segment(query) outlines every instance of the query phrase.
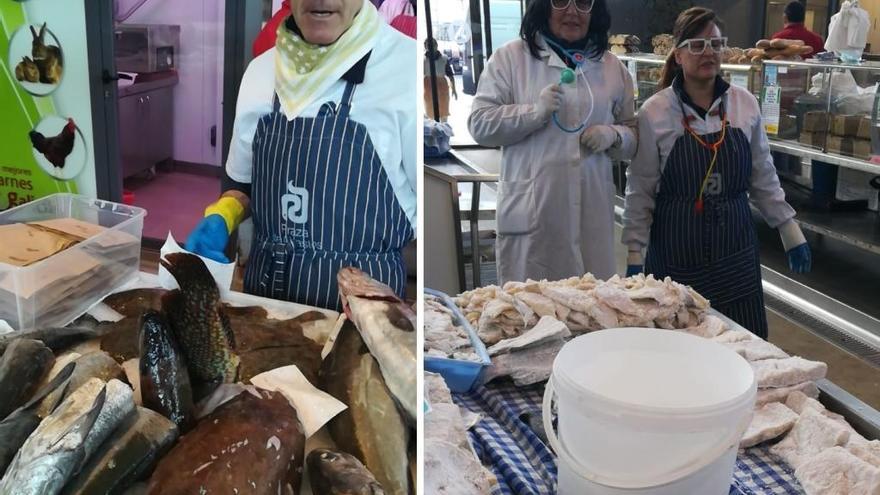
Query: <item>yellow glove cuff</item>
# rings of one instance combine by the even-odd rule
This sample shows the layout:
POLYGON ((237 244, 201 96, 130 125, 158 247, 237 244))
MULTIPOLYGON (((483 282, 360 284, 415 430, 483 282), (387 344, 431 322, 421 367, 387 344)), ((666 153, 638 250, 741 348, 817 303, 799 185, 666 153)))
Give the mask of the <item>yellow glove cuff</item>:
POLYGON ((224 220, 230 234, 234 231, 243 219, 245 211, 243 206, 239 201, 232 197, 224 196, 214 203, 210 205, 205 209, 204 216, 206 217, 213 214, 219 214, 224 220))

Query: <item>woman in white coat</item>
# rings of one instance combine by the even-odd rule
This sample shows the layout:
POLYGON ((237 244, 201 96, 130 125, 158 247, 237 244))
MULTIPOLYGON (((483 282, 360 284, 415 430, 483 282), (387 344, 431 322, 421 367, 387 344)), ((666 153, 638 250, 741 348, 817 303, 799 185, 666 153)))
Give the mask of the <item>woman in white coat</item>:
POLYGON ((630 159, 636 150, 633 85, 629 72, 616 57, 607 51, 610 17, 605 0, 535 0, 530 3, 522 20, 521 38, 504 45, 493 53, 480 80, 468 123, 471 134, 480 145, 502 147, 502 167, 498 190, 496 251, 499 282, 565 278, 590 272, 603 279, 615 274, 613 230, 614 214, 613 206, 614 190, 611 159, 630 159), (565 72, 569 81, 560 84, 565 72), (574 123, 563 115, 574 115, 574 123))
POLYGON ((639 109, 638 123, 639 141, 638 152, 629 169, 624 218, 623 242, 629 247, 628 275, 642 271, 690 285, 711 301, 713 307, 761 337, 767 337, 767 323, 763 299, 758 244, 749 202, 755 204, 771 227, 779 229, 792 271, 809 272, 811 263, 810 250, 794 218, 795 212, 786 201, 771 156, 758 103, 750 92, 728 84, 718 75, 726 39, 721 34, 717 18, 711 10, 697 7, 683 11, 674 25, 675 47, 666 64, 660 90, 639 109), (641 250, 648 246, 644 264, 641 250))

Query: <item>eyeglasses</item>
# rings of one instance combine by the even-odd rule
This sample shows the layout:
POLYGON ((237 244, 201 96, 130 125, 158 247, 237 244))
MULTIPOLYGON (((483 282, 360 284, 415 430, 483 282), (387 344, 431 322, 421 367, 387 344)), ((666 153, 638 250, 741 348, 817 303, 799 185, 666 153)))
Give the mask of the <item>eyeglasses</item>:
POLYGON ((553 9, 560 10, 566 10, 573 3, 577 11, 581 13, 590 13, 593 7, 594 0, 551 0, 551 5, 553 9))
POLYGON ((680 43, 676 48, 682 48, 687 46, 689 53, 696 55, 700 55, 704 53, 707 47, 711 47, 712 51, 717 54, 727 47, 727 37, 717 37, 708 39, 698 38, 688 39, 680 43))

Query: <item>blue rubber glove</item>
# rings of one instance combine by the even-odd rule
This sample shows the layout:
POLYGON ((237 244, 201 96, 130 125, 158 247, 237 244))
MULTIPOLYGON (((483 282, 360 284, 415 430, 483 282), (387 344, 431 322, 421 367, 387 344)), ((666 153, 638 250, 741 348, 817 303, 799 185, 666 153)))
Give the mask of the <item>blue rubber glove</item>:
POLYGON ((626 276, 627 277, 633 276, 643 272, 643 265, 627 265, 626 276))
POLYGON ((186 250, 222 263, 228 263, 229 261, 224 252, 229 239, 229 234, 226 222, 220 214, 212 214, 203 218, 196 227, 190 234, 185 245, 186 250))
POLYGON ((788 263, 791 271, 795 273, 809 273, 811 270, 811 251, 807 243, 803 243, 787 251, 788 263))

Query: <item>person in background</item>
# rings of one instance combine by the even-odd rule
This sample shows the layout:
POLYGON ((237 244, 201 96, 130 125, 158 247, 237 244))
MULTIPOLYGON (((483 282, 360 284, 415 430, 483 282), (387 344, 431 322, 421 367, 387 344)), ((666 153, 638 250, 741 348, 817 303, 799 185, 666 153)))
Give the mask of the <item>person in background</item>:
POLYGON ((449 94, 451 86, 452 97, 458 98, 453 70, 446 56, 439 51, 437 42, 433 39, 426 39, 424 44, 425 48, 424 69, 424 91, 423 95, 425 107, 428 117, 439 122, 446 122, 449 116, 449 94), (434 84, 432 84, 430 68, 433 64, 436 77, 436 86, 438 95, 439 117, 434 115, 433 98, 434 84))
POLYGON ((187 239, 186 250, 223 262, 230 235, 249 212, 254 222, 254 239, 244 275, 244 291, 256 295, 338 310, 340 306, 336 276, 341 267, 356 266, 405 297, 406 271, 400 250, 415 237, 416 218, 417 138, 416 90, 413 63, 417 50, 415 42, 384 23, 369 0, 339 0, 331 6, 312 0, 290 0, 291 13, 279 27, 275 47, 250 62, 240 86, 222 196, 206 208, 204 217, 187 239))
POLYGON ((664 88, 645 102, 638 112, 639 149, 628 170, 622 242, 629 248, 627 276, 644 271, 660 279, 667 277, 692 287, 711 302, 713 307, 759 336, 766 337, 768 333, 761 278, 758 240, 750 207, 753 201, 770 226, 779 230, 792 272, 804 273, 811 269, 811 251, 795 219, 795 210, 787 203, 774 167, 758 103, 749 91, 727 84, 719 74, 722 50, 727 46, 719 21, 712 10, 697 7, 681 12, 674 26, 675 48, 666 61, 660 86, 664 88), (642 250, 648 249, 643 263, 642 250))
POLYGON ((274 47, 276 39, 278 27, 291 14, 289 0, 283 0, 280 8, 264 26, 253 42, 252 53, 254 58, 274 47))
POLYGON ((813 47, 813 53, 803 56, 803 58, 812 58, 817 54, 824 51, 824 41, 820 36, 808 30, 804 25, 806 10, 804 4, 798 1, 792 1, 786 5, 783 16, 784 24, 784 29, 772 35, 772 39, 782 39, 801 40, 808 46, 813 47))
POLYGON ((558 280, 590 272, 603 279, 615 275, 614 236, 614 188, 611 159, 631 159, 636 149, 633 85, 628 69, 608 50, 608 31, 612 23, 606 0, 533 0, 528 4, 520 29, 521 39, 512 41, 494 51, 480 79, 467 125, 477 144, 502 148, 501 171, 497 194, 497 228, 496 253, 499 283, 543 279, 558 280), (571 110, 586 121, 566 131, 553 119, 565 96, 571 110), (562 88, 560 82, 572 70, 577 75, 562 88))

